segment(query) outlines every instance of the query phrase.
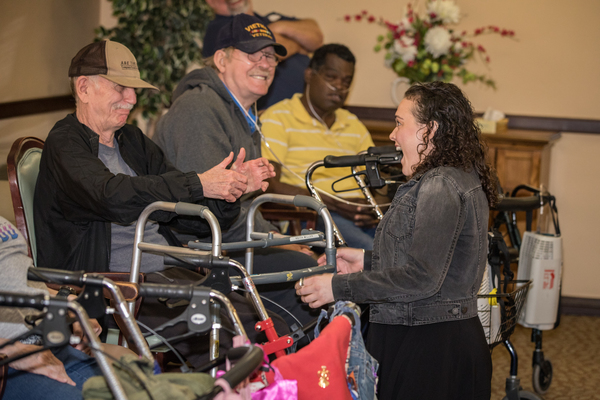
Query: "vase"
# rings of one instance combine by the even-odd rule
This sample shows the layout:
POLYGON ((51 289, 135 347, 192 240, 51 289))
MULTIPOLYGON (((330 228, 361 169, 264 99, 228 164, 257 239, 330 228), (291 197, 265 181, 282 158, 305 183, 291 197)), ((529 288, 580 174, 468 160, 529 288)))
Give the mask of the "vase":
POLYGON ((404 94, 411 84, 409 79, 405 77, 398 77, 392 82, 391 87, 391 96, 392 100, 397 107, 404 96, 404 94))

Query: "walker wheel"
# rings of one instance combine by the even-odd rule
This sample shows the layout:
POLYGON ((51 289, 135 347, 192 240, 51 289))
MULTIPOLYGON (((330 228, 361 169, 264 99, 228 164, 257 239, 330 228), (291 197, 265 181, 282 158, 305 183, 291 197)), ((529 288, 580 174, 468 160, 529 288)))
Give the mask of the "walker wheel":
POLYGON ((536 392, 540 394, 545 394, 548 390, 552 381, 553 372, 552 363, 547 359, 540 364, 535 364, 533 367, 533 375, 532 379, 533 387, 536 392))
MULTIPOLYGON (((543 400, 543 399, 534 393, 528 391, 520 390, 519 390, 518 394, 520 400, 543 400)), ((507 396, 502 399, 504 400, 509 400, 508 396, 507 396)))

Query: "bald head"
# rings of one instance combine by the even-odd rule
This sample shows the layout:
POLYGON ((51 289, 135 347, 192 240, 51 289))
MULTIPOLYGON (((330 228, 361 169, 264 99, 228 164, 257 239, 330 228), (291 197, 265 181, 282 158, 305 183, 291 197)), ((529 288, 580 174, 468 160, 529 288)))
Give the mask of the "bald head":
POLYGON ((251 0, 206 0, 207 5, 212 8, 215 13, 222 16, 228 16, 240 14, 245 13, 253 16, 253 8, 251 0))

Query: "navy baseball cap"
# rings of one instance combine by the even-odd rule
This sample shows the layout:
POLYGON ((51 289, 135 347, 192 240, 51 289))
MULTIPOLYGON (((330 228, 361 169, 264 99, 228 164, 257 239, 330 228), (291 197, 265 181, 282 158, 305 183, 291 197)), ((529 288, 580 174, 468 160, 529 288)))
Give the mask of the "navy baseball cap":
POLYGON ((275 41, 273 33, 256 17, 246 14, 237 14, 228 23, 221 28, 218 34, 216 45, 216 50, 233 47, 246 53, 251 54, 263 49, 269 46, 273 46, 276 54, 280 56, 288 55, 285 47, 275 41))

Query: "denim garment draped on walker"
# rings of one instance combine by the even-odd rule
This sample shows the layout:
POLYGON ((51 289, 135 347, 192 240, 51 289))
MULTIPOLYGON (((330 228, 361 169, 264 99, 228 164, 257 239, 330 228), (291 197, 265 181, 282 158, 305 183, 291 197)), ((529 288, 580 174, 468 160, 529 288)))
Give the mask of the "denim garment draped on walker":
POLYGON ((329 317, 326 310, 322 310, 314 331, 315 339, 320 335, 319 325, 323 318, 327 318, 331 319, 344 313, 352 313, 355 321, 352 330, 352 335, 350 343, 350 352, 347 371, 349 388, 354 399, 369 400, 376 400, 375 391, 377 380, 377 371, 379 366, 377 360, 370 355, 366 350, 361 332, 361 326, 360 313, 353 307, 349 307, 350 302, 340 301, 335 303, 333 313, 329 317))

